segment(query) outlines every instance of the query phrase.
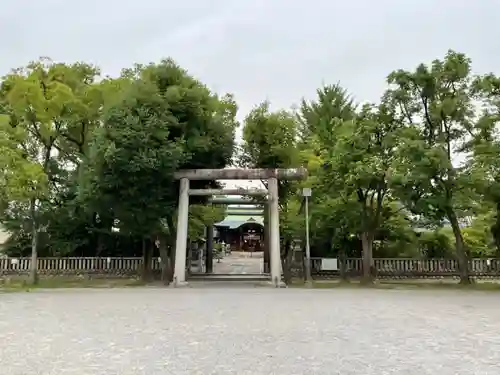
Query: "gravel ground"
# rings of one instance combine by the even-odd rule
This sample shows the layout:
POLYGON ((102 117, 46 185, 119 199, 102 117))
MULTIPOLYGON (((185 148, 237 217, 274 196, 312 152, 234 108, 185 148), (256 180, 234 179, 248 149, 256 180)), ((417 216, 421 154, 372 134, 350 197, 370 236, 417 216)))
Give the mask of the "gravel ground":
POLYGON ((220 262, 214 261, 214 274, 257 274, 261 273, 263 266, 263 261, 262 254, 255 254, 255 257, 251 257, 247 254, 240 252, 234 252, 230 254, 232 255, 225 256, 220 262))
POLYGON ((356 290, 348 289, 318 290, 247 288, 190 288, 184 289, 136 288, 128 289, 44 291, 29 293, 0 294, 0 375, 63 374, 88 375, 183 374, 253 374, 329 374, 383 375, 388 374, 423 375, 500 374, 500 295, 495 293, 452 291, 356 290))

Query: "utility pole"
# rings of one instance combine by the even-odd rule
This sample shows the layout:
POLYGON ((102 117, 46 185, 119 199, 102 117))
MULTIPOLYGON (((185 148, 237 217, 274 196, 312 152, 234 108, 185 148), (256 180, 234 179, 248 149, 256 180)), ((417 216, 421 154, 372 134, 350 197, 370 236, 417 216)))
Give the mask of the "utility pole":
POLYGON ((305 217, 306 239, 306 245, 305 249, 306 253, 305 271, 306 281, 308 283, 312 283, 311 264, 310 248, 309 221, 309 199, 312 193, 311 188, 303 188, 302 194, 305 199, 305 217))

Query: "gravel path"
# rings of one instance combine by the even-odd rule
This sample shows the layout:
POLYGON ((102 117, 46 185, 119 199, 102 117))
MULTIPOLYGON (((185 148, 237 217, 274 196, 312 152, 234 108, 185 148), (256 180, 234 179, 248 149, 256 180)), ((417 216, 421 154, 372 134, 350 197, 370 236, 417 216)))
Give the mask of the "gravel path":
POLYGON ((206 288, 170 289, 143 288, 139 289, 70 290, 29 293, 0 294, 0 375, 65 375, 197 374, 210 375, 311 374, 376 375, 393 374, 416 375, 466 375, 500 374, 500 295, 493 293, 449 291, 360 290, 337 289, 331 290, 267 289, 263 288, 206 288))
POLYGON ((257 274, 261 273, 263 266, 263 261, 262 254, 255 254, 255 257, 250 257, 249 253, 236 252, 232 252, 231 254, 224 257, 220 262, 214 261, 214 274, 257 274))

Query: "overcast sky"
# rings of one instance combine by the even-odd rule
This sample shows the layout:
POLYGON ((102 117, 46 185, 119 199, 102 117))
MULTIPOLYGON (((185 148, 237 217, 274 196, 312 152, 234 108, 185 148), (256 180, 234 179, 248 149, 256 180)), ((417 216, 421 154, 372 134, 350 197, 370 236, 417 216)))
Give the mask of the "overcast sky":
POLYGON ((500 74, 500 29, 496 23, 500 10, 500 0, 195 0, 79 0, 3 0, 0 10, 0 29, 2 38, 1 73, 44 55, 59 61, 85 60, 99 65, 106 74, 117 75, 121 69, 137 62, 157 61, 164 57, 171 57, 217 92, 234 92, 240 106, 240 118, 258 102, 269 98, 274 107, 289 107, 304 97, 312 97, 320 84, 340 82, 360 100, 376 100, 384 88, 384 80, 388 73, 397 68, 411 68, 420 62, 443 56, 449 48, 467 53, 473 60, 475 71, 495 71, 500 74))
POLYGON ((99 64, 105 73, 114 75, 134 62, 157 61, 163 57, 171 57, 215 90, 231 92, 236 95, 243 114, 257 103, 267 98, 277 107, 288 107, 304 96, 310 97, 321 84, 339 81, 361 100, 376 100, 383 89, 385 76, 392 70, 400 67, 411 68, 420 62, 443 56, 448 47, 465 52, 472 57, 476 69, 482 71, 500 71, 500 29, 496 23, 500 10, 500 0, 306 0, 119 0, 14 0, 3 0, 0 12, 0 24, 2 39, 2 52, 0 67, 2 73, 42 56, 65 61, 83 60, 99 64))

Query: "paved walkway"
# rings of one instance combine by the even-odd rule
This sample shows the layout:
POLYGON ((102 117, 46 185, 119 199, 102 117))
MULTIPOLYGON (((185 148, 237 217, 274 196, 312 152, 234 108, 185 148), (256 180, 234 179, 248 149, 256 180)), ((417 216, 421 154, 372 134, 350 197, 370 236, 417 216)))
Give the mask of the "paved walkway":
POLYGON ((328 375, 498 375, 500 360, 500 295, 496 293, 432 290, 292 289, 250 288, 244 289, 219 288, 211 289, 132 288, 128 289, 76 290, 0 294, 0 374, 5 375, 195 375, 291 375, 295 374, 328 375))
POLYGON ((214 274, 259 274, 262 272, 263 264, 263 253, 255 253, 233 252, 230 255, 226 255, 219 263, 214 259, 214 274))

